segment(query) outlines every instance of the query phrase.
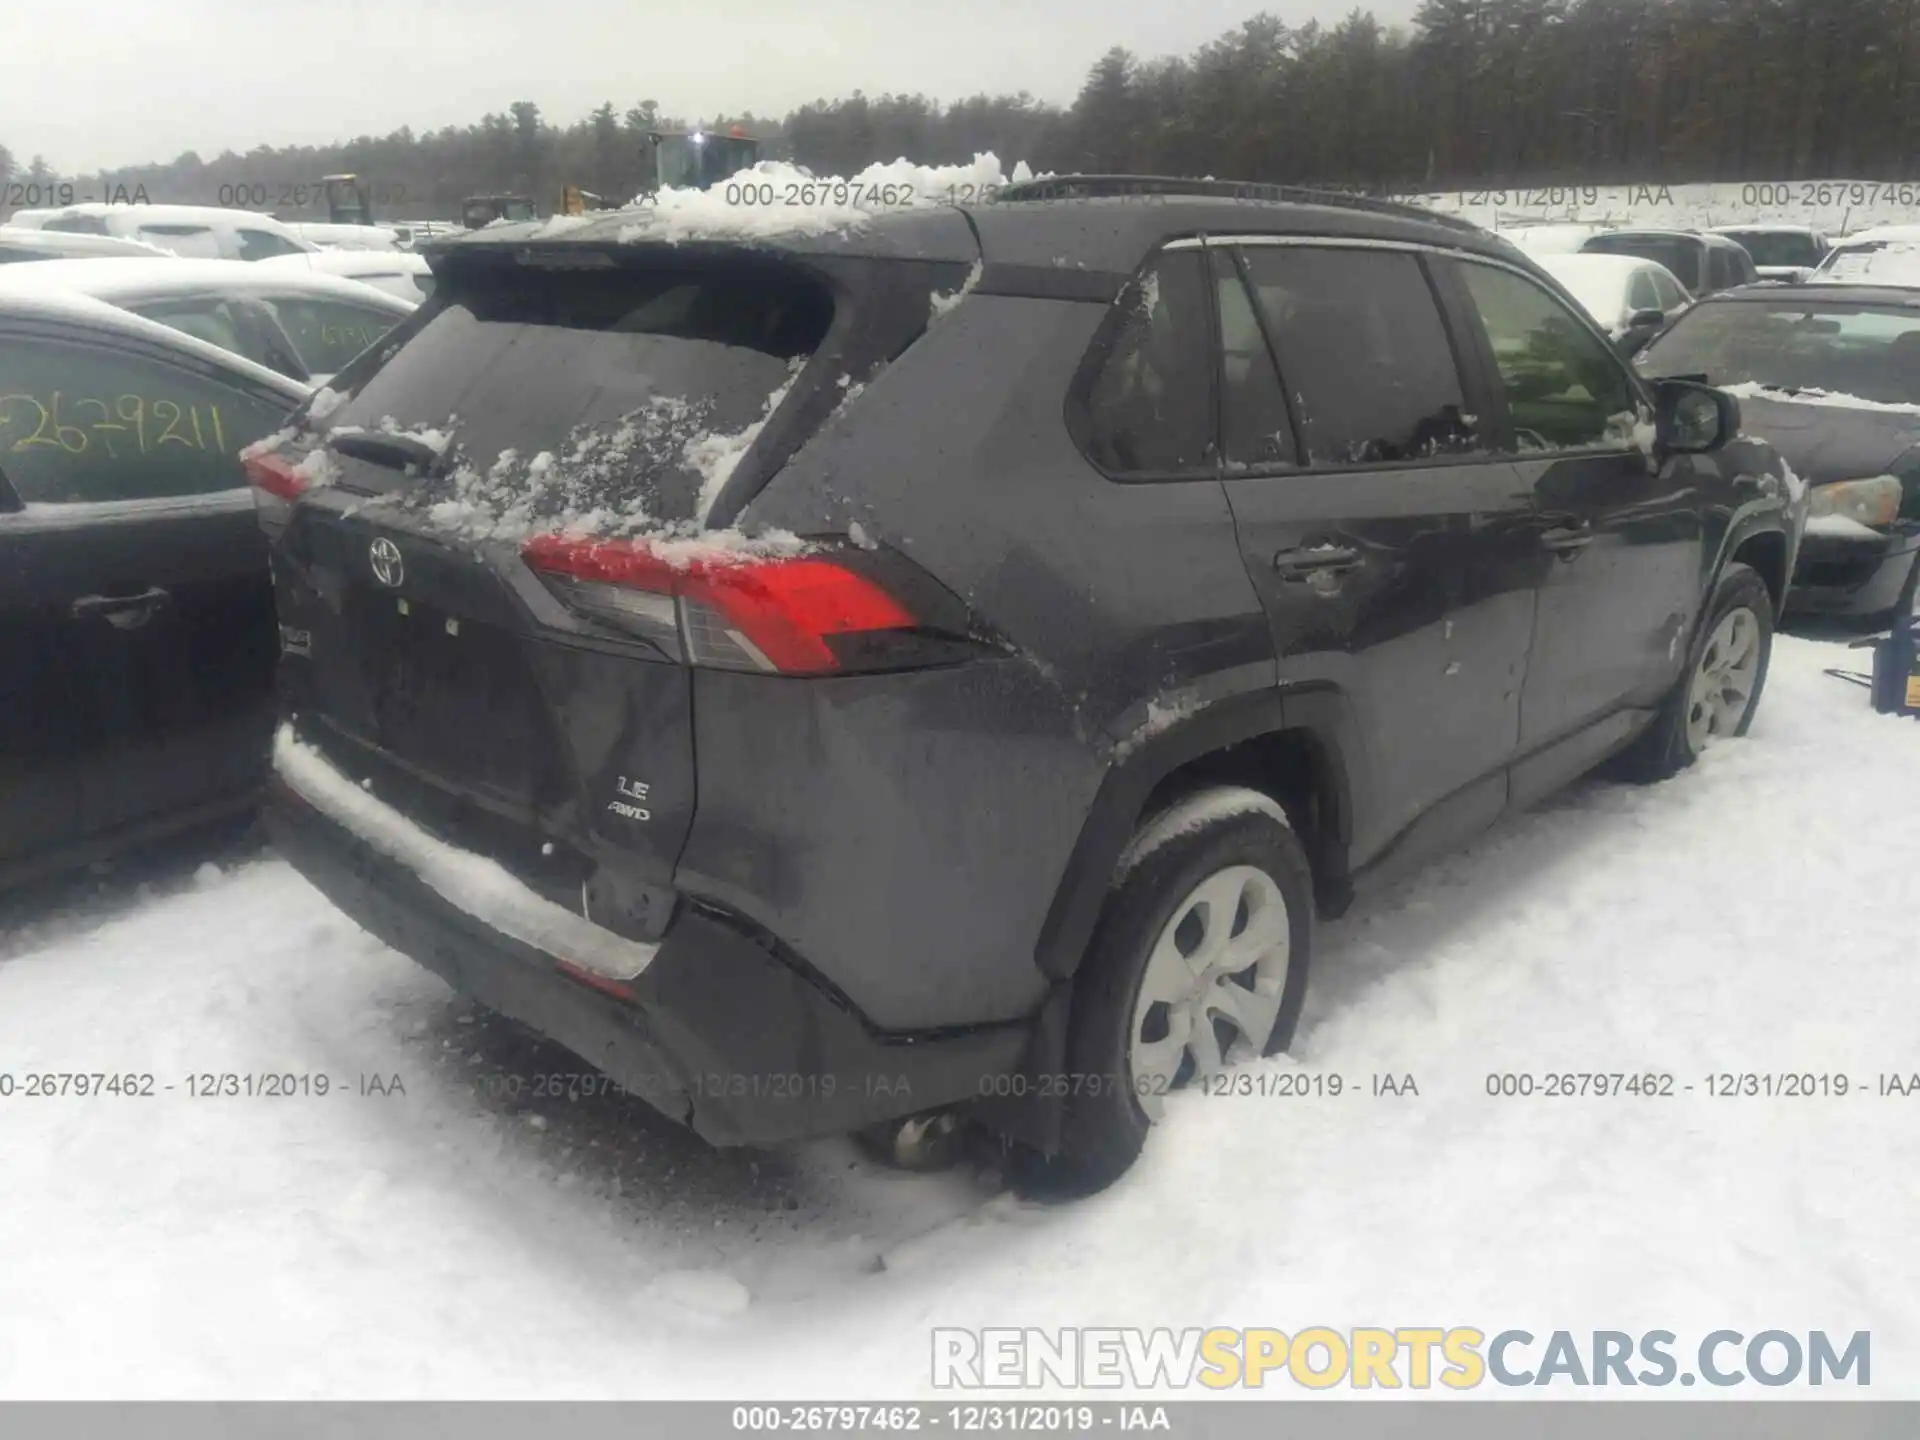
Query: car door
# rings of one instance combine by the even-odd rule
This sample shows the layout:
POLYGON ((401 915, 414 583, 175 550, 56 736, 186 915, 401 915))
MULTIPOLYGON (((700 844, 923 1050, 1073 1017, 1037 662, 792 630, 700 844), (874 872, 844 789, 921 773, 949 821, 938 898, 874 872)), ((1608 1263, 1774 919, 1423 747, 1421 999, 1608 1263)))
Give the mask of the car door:
POLYGON ((1331 686, 1343 696, 1360 747, 1352 845, 1356 870, 1388 850, 1409 863, 1492 820, 1505 803, 1505 767, 1514 753, 1540 564, 1529 503, 1510 464, 1483 438, 1476 418, 1487 413, 1478 370, 1466 366, 1434 291, 1426 255, 1414 247, 1271 236, 1209 245, 1223 357, 1223 474, 1246 565, 1269 616, 1283 681, 1331 686))
MULTIPOLYGON (((30 859, 74 841, 80 825, 80 778, 83 747, 78 743, 77 700, 71 689, 72 670, 62 652, 67 630, 66 603, 21 519, 26 507, 6 477, 5 456, 0 454, 0 878, 30 859)), ((14 396, 0 394, 0 426, 4 424, 14 396)))
POLYGON ((1508 450, 1538 515, 1537 542, 1546 561, 1520 714, 1520 753, 1513 784, 1515 803, 1526 804, 1582 772, 1632 733, 1638 709, 1656 704, 1677 672, 1700 598, 1705 498, 1696 468, 1685 457, 1656 461, 1651 398, 1594 328, 1532 276, 1499 261, 1462 257, 1451 263, 1470 316, 1468 324, 1497 385, 1492 414, 1498 444, 1508 450))
POLYGON ((23 507, 0 518, 14 555, 31 566, 38 615, 58 630, 57 649, 71 727, 64 740, 80 767, 77 832, 98 836, 212 805, 247 791, 263 774, 278 646, 264 549, 237 452, 280 427, 305 387, 266 385, 200 357, 111 330, 18 319, 0 324, 0 462, 23 507))

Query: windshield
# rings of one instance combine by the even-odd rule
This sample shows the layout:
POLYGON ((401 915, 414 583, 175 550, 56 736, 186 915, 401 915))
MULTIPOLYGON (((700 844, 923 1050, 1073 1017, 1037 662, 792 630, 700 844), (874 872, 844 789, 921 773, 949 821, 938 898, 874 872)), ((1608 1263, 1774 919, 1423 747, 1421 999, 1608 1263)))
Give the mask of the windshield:
POLYGON ((1682 236, 1654 236, 1602 235, 1587 241, 1584 252, 1636 256, 1659 263, 1676 276, 1688 290, 1697 293, 1701 287, 1700 258, 1703 247, 1698 240, 1682 236))
POLYGON ((1711 302, 1696 307, 1639 357, 1638 365, 1650 376, 1704 374, 1713 385, 1758 384, 1788 392, 1818 390, 1892 404, 1920 402, 1920 311, 1833 304, 1793 303, 1711 302))
POLYGON ((1822 258, 1820 247, 1811 234, 1758 230, 1721 232, 1746 248, 1757 267, 1808 268, 1816 266, 1822 258))
POLYGON ((693 135, 663 137, 658 147, 658 180, 661 188, 705 188, 729 178, 754 164, 757 158, 757 143, 749 138, 701 134, 697 139, 693 135))

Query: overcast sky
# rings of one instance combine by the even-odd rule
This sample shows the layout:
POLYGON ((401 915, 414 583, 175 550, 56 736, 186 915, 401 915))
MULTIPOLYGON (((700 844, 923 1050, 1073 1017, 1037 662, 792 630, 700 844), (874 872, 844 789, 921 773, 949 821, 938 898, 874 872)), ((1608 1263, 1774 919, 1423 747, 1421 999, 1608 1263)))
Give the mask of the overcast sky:
MULTIPOLYGON (((1147 57, 1186 53, 1265 8, 1289 23, 1338 22, 1351 0, 1001 0, 675 0, 327 0, 107 0, 103 3, 0 0, 6 11, 5 76, 0 81, 0 140, 23 167, 36 152, 68 174, 252 146, 324 143, 411 126, 417 131, 471 122, 518 99, 533 99, 550 121, 569 123, 609 98, 620 110, 647 97, 686 118, 745 110, 775 116, 809 100, 888 91, 922 92, 939 99, 1024 90, 1052 102, 1071 101, 1091 64, 1114 43, 1147 57)), ((1379 0, 1368 7, 1385 22, 1404 21, 1418 0, 1379 0)))

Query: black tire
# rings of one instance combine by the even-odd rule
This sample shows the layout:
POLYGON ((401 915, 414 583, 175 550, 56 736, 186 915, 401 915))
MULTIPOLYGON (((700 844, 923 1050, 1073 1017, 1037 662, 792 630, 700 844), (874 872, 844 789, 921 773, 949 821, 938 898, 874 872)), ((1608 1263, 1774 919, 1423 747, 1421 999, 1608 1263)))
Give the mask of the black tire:
POLYGON ((1291 1043, 1306 991, 1313 931, 1313 880, 1306 853, 1278 805, 1255 791, 1217 788, 1183 800, 1140 828, 1129 860, 1124 859, 1075 982, 1067 1048, 1067 1071, 1060 1148, 1052 1156, 1025 1149, 1016 1153, 1012 1178, 1026 1193, 1061 1199, 1091 1194, 1111 1184, 1135 1162, 1152 1124, 1137 1097, 1129 1055, 1135 1006, 1155 942, 1201 881, 1230 867, 1252 866, 1273 880, 1286 906, 1290 951, 1278 1012, 1263 1053, 1281 1054, 1291 1043))
POLYGON ((1734 610, 1745 607, 1758 622, 1760 652, 1757 675, 1744 711, 1732 733, 1743 737, 1748 731, 1764 690, 1774 633, 1774 608, 1772 596, 1758 572, 1744 563, 1732 562, 1724 568, 1679 678, 1653 722, 1618 758, 1613 771, 1620 778, 1640 783, 1655 783, 1676 775, 1693 764, 1699 753, 1689 736, 1688 720, 1694 678, 1718 625, 1734 610))

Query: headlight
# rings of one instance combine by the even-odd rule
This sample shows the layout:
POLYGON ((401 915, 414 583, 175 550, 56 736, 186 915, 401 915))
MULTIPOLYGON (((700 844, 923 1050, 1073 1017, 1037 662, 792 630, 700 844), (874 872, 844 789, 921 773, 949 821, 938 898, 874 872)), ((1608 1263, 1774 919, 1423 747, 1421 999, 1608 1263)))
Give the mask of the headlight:
POLYGON ((1897 476, 1883 475, 1870 478, 1815 486, 1811 496, 1809 517, 1840 516, 1874 528, 1891 526, 1899 515, 1903 494, 1902 482, 1897 476))

